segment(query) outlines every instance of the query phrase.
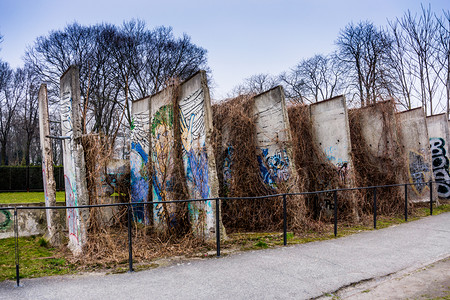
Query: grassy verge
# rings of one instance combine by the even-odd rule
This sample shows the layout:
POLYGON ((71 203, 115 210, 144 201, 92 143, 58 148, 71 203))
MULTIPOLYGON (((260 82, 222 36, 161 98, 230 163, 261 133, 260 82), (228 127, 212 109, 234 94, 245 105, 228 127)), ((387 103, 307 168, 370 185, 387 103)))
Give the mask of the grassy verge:
MULTIPOLYGON (((8 193, 0 193, 0 203, 2 204, 17 203, 34 203, 45 202, 45 197, 44 192, 18 192, 10 193, 6 192, 8 193)), ((64 202, 65 200, 65 192, 61 191, 57 192, 56 193, 56 201, 59 202, 64 202)))
MULTIPOLYGON (((49 247, 47 243, 42 237, 19 237, 20 261, 20 278, 30 278, 54 275, 62 275, 74 272, 75 267, 67 262, 65 258, 58 257, 56 249, 49 247)), ((14 238, 0 239, 0 281, 8 279, 15 279, 15 265, 14 238)))
MULTIPOLYGON (((224 242, 224 247, 232 248, 233 245, 238 247, 242 251, 270 248, 278 246, 283 244, 283 237, 281 232, 273 232, 271 233, 234 233, 228 235, 229 240, 224 242)), ((334 237, 334 224, 328 224, 319 232, 310 231, 298 236, 291 232, 287 232, 287 243, 291 245, 333 239, 334 237)), ((374 230, 373 225, 373 219, 368 218, 364 224, 354 225, 338 224, 338 233, 337 237, 342 237, 365 231, 374 230)), ((400 224, 405 223, 404 218, 398 216, 394 217, 379 216, 377 219, 377 229, 384 228, 400 224)), ((408 221, 413 221, 430 215, 430 211, 429 207, 422 207, 415 209, 414 214, 408 217, 408 221)), ((444 204, 433 208, 433 215, 438 215, 446 212, 450 212, 450 204, 444 204)))

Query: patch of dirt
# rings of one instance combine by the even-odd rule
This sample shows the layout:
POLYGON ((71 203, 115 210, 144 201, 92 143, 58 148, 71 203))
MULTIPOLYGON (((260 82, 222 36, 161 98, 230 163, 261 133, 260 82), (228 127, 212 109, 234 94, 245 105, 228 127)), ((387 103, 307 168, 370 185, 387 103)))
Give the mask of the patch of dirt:
POLYGON ((371 280, 352 286, 343 289, 333 294, 320 299, 347 299, 351 300, 368 299, 450 299, 450 256, 444 259, 413 271, 410 270, 401 272, 388 276, 371 280))

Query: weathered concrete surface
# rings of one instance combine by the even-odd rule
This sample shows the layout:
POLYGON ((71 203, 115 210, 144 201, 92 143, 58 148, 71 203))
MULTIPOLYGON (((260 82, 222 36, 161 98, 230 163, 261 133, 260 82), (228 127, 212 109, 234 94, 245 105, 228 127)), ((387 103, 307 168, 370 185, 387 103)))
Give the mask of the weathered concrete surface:
MULTIPOLYGON (((426 183, 432 179, 432 164, 426 118, 422 107, 398 113, 397 115, 398 121, 401 125, 399 129, 400 138, 405 155, 405 159, 408 163, 408 173, 409 183, 416 184, 408 186, 408 199, 414 202, 421 201, 429 201, 429 187, 426 183)), ((434 197, 437 198, 436 190, 434 187, 434 197)))
POLYGON ((386 155, 394 154, 397 148, 400 147, 397 132, 396 115, 395 117, 394 107, 390 101, 386 101, 384 102, 380 102, 374 105, 371 105, 360 109, 361 115, 361 125, 362 137, 367 145, 369 150, 374 157, 382 157, 386 155))
MULTIPOLYGON (((132 117, 130 157, 130 169, 131 191, 131 202, 138 203, 147 202, 149 199, 149 192, 150 176, 148 168, 150 145, 149 129, 150 125, 149 113, 150 109, 149 104, 149 97, 137 100, 132 103, 131 111, 132 117)), ((146 206, 140 205, 136 205, 133 209, 134 218, 140 222, 149 223, 149 216, 146 206)))
MULTIPOLYGON (((363 143, 367 146, 368 154, 377 159, 394 158, 398 157, 399 153, 403 150, 401 146, 401 142, 398 135, 397 120, 395 112, 395 107, 393 101, 385 101, 383 102, 379 102, 374 105, 367 106, 359 109, 359 113, 361 129, 361 137, 362 141, 356 140, 351 140, 352 144, 357 143, 363 143)), ((406 161, 401 161, 404 172, 398 172, 397 177, 395 180, 397 184, 408 182, 408 176, 407 171, 408 167, 406 161)), ((405 189, 399 187, 399 192, 403 194, 405 189)))
POLYGON ((275 189, 281 183, 288 183, 289 187, 289 191, 296 192, 298 189, 296 180, 297 176, 293 158, 292 149, 290 145, 292 140, 290 130, 289 120, 285 104, 284 90, 280 85, 254 97, 254 105, 253 112, 256 117, 255 123, 256 129, 257 157, 259 164, 262 178, 266 184, 275 189))
MULTIPOLYGON (((81 141, 82 128, 80 107, 81 103, 79 75, 79 69, 75 66, 71 66, 62 76, 60 80, 60 100, 61 128, 62 136, 66 136, 70 138, 62 140, 64 169, 66 200, 67 206, 89 205, 89 197, 87 189, 86 176, 86 172, 83 147, 81 141)), ((82 246, 87 242, 87 231, 89 219, 89 209, 80 209, 76 208, 67 210, 68 225, 69 231, 69 247, 76 256, 82 253, 82 246)))
MULTIPOLYGON (((18 212, 18 216, 19 236, 43 235, 47 233, 47 210, 42 209, 34 210, 20 210, 18 212)), ((2 210, 0 213, 0 239, 14 237, 14 210, 2 210)), ((54 218, 53 222, 54 226, 60 230, 67 231, 66 220, 66 213, 64 209, 59 209, 57 210, 53 210, 52 214, 54 218)), ((18 204, 0 204, 0 207, 11 207, 46 206, 46 203, 22 203, 18 204)), ((55 206, 62 206, 66 203, 56 203, 55 206)))
MULTIPOLYGON (((219 185, 217 174, 215 158, 212 143, 212 136, 213 130, 211 102, 207 80, 205 71, 200 71, 181 84, 178 105, 184 168, 190 198, 195 199, 205 199, 218 197, 219 185)), ((194 227, 194 232, 209 239, 214 238, 216 230, 215 227, 215 201, 206 201, 204 202, 189 203, 189 207, 191 222, 194 227)))
MULTIPOLYGON (((351 143, 349 123, 345 97, 343 96, 339 96, 309 105, 312 127, 312 131, 314 139, 313 143, 324 152, 329 162, 336 167, 340 182, 347 187, 353 187, 354 182, 353 165, 351 157, 351 143)), ((326 202, 321 205, 326 211, 328 215, 332 215, 333 207, 326 203, 331 203, 326 198, 326 202)), ((352 209, 354 218, 357 218, 357 210, 355 201, 354 200, 352 209)), ((326 197, 326 194, 319 194, 319 200, 322 196, 326 197)))
POLYGON ((341 169, 345 169, 342 175, 344 177, 351 174, 350 173, 353 168, 351 158, 351 146, 349 124, 345 96, 339 96, 334 98, 311 104, 310 107, 312 126, 315 142, 324 152, 331 163, 341 169))
POLYGON ((172 86, 150 97, 150 119, 151 123, 150 130, 151 149, 150 150, 152 174, 152 201, 160 203, 154 205, 153 210, 153 220, 155 228, 159 231, 167 230, 167 222, 171 223, 176 222, 175 217, 176 208, 175 204, 163 204, 163 201, 169 201, 175 199, 172 187, 174 179, 175 148, 174 131, 174 118, 173 97, 176 97, 174 87, 172 86))
MULTIPOLYGON (((42 166, 43 184, 46 206, 56 206, 56 182, 54 178, 53 163, 53 154, 50 137, 49 139, 50 132, 47 91, 47 85, 42 84, 39 90, 38 99, 39 103, 38 107, 39 111, 39 122, 40 144, 42 156, 42 166)), ((46 210, 47 231, 46 235, 51 244, 55 246, 59 245, 61 243, 60 228, 57 227, 55 211, 50 210, 46 210)))
MULTIPOLYGON (((154 95, 133 102, 132 111, 133 117, 131 163, 131 181, 132 201, 137 203, 149 200, 149 190, 151 185, 152 200, 160 203, 154 205, 152 217, 155 225, 159 230, 163 230, 166 226, 163 221, 164 211, 163 200, 175 200, 172 191, 172 184, 175 159, 175 138, 181 139, 182 160, 188 194, 190 199, 206 199, 218 197, 218 190, 219 186, 212 144, 212 135, 213 131, 211 103, 205 71, 199 71, 190 78, 178 85, 173 85, 154 95), (151 161, 152 179, 148 171, 149 166, 151 161)), ((189 203, 189 212, 194 232, 202 237, 215 238, 215 201, 209 201, 203 202, 189 203)), ((167 205, 169 218, 175 213, 175 205, 167 205)), ((144 212, 142 217, 137 219, 148 219, 144 212)))
POLYGON ((121 298, 134 299, 150 297, 157 299, 309 299, 333 292, 345 286, 365 280, 384 276, 411 268, 416 269, 450 256, 450 212, 436 216, 428 217, 421 220, 379 230, 364 232, 343 238, 273 249, 246 252, 221 258, 187 262, 167 267, 127 274, 107 275, 63 276, 21 280, 23 287, 15 288, 15 281, 0 282, 0 295, 6 299, 78 299, 121 298))
POLYGON ((450 186, 449 163, 449 137, 448 116, 445 114, 438 114, 440 115, 429 116, 426 118, 432 159, 432 166, 434 179, 442 182, 436 183, 439 198, 448 199, 450 198, 450 186))

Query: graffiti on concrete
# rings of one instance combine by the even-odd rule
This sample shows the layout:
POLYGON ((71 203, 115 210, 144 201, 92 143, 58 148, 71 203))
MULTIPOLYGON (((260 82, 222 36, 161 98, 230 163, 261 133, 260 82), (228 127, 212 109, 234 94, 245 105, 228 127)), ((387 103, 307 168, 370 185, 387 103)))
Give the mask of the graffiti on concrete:
MULTIPOLYGON (((173 190, 173 151, 174 147, 173 124, 173 109, 171 105, 166 105, 159 108, 159 110, 154 114, 151 125, 152 143, 152 166, 153 170, 152 175, 152 185, 153 201, 159 202, 171 200, 170 194, 173 190)), ((176 223, 175 219, 175 204, 170 204, 166 205, 168 212, 164 214, 164 207, 161 202, 154 205, 154 221, 158 223, 162 222, 168 216, 170 220, 170 224, 176 223)))
POLYGON ((230 144, 225 150, 226 152, 223 165, 223 180, 225 189, 225 193, 228 194, 230 188, 232 177, 232 162, 233 148, 230 144))
POLYGON ((10 228, 12 223, 11 215, 9 211, 5 210, 1 210, 3 211, 0 211, 0 230, 6 230, 10 228))
POLYGON ((430 138, 430 143, 432 158, 432 167, 435 180, 440 182, 437 183, 437 190, 439 198, 450 198, 450 186, 449 165, 449 161, 446 155, 445 145, 445 141, 441 138, 430 138))
MULTIPOLYGON (((80 219, 79 215, 78 208, 67 208, 67 214, 69 234, 69 238, 72 239, 78 243, 80 238, 80 233, 81 229, 80 224, 80 219)), ((66 200, 66 206, 77 206, 75 195, 75 189, 72 185, 68 177, 64 175, 65 182, 66 200)))
POLYGON ((334 210, 334 203, 333 201, 329 199, 325 199, 322 205, 322 209, 330 210, 334 210))
MULTIPOLYGON (((206 138, 204 114, 204 98, 203 89, 200 88, 179 102, 180 114, 180 122, 183 159, 185 171, 189 193, 191 198, 210 198, 211 193, 209 184, 208 163, 207 153, 205 144, 206 138)), ((213 216, 211 201, 206 201, 206 217, 210 219, 206 224, 212 224, 213 216)), ((200 212, 197 205, 189 205, 189 209, 194 222, 198 220, 200 212)))
POLYGON ((347 179, 349 172, 349 166, 348 162, 337 163, 338 173, 338 175, 341 182, 345 184, 347 183, 347 179))
MULTIPOLYGON (((78 206, 78 198, 75 171, 75 165, 73 131, 73 123, 72 119, 73 109, 73 100, 70 92, 64 92, 61 101, 61 130, 63 136, 69 136, 72 138, 63 140, 62 142, 64 157, 64 175, 66 199, 67 206, 78 206)), ((80 237, 81 230, 80 217, 78 209, 67 209, 67 213, 69 236, 70 241, 75 245, 80 246, 81 240, 81 235, 80 237)))
POLYGON ((273 188, 277 188, 277 184, 284 182, 288 180, 290 176, 289 159, 287 153, 285 149, 277 149, 273 155, 269 155, 269 149, 265 148, 266 149, 260 149, 260 153, 257 157, 259 165, 261 175, 265 183, 273 188))
MULTIPOLYGON (((149 148, 149 140, 145 130, 144 126, 149 123, 149 117, 147 113, 143 112, 141 113, 133 114, 133 119, 131 129, 131 150, 130 154, 131 192, 131 202, 136 203, 148 201, 149 185, 149 174, 147 166, 148 160, 148 153, 144 150, 149 148)), ((144 205, 133 205, 134 218, 139 222, 144 222, 148 223, 148 217, 145 213, 144 205)))
MULTIPOLYGON (((337 167, 337 171, 340 181, 345 184, 348 183, 348 176, 350 173, 350 166, 348 162, 340 157, 339 157, 338 153, 339 154, 337 146, 330 146, 332 147, 327 147, 324 149, 325 157, 326 155, 328 161, 335 165, 337 167)), ((339 147, 343 147, 345 146, 341 146, 339 147)))
POLYGON ((64 140, 69 142, 73 138, 73 134, 72 113, 72 103, 73 101, 71 97, 70 92, 68 93, 63 93, 63 97, 62 97, 60 106, 61 112, 61 122, 62 132, 65 136, 69 136, 72 138, 69 140, 64 140))
POLYGON ((427 186, 426 181, 426 172, 430 172, 430 166, 426 163, 423 155, 417 152, 413 151, 409 151, 408 160, 409 169, 408 167, 410 183, 413 183, 412 188, 417 195, 421 195, 427 186))

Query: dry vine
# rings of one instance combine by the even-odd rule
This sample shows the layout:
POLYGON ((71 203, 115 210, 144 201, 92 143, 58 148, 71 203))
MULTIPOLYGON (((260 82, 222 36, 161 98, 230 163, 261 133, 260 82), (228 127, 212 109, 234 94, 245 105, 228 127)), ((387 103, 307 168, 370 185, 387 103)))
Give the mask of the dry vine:
MULTIPOLYGON (((296 191, 298 184, 298 179, 295 174, 291 174, 291 178, 285 183, 278 184, 275 189, 265 184, 260 174, 260 168, 257 158, 256 128, 255 123, 256 117, 253 113, 254 100, 253 95, 243 95, 213 106, 213 118, 215 134, 214 145, 220 188, 219 195, 223 197, 254 197, 296 191)), ((280 197, 266 199, 244 200, 231 200, 223 201, 222 212, 223 222, 228 232, 245 231, 280 230, 283 220, 282 202, 280 197)), ((288 199, 287 205, 290 230, 299 231, 307 226, 305 216, 304 200, 299 196, 293 196, 288 199)))
MULTIPOLYGON (((323 150, 317 145, 312 126, 309 106, 303 105, 295 105, 288 108, 294 153, 294 157, 298 173, 303 177, 303 191, 321 191, 349 187, 349 183, 345 181, 351 182, 353 178, 346 178, 352 175, 348 173, 344 178, 340 174, 340 170, 328 160, 323 150)), ((311 219, 318 221, 332 221, 332 209, 334 204, 333 197, 333 192, 324 193, 306 196, 306 201, 309 213, 311 219)), ((338 195, 338 216, 340 220, 353 221, 357 221, 359 216, 358 203, 359 193, 355 192, 340 192, 338 195)))
MULTIPOLYGON (((398 184, 405 181, 405 177, 407 173, 403 151, 398 138, 397 126, 402 126, 396 122, 394 106, 391 101, 378 103, 364 108, 349 110, 349 118, 352 147, 352 158, 354 163, 357 186, 368 186, 398 184), (363 113, 373 119, 378 118, 382 125, 380 139, 378 142, 381 148, 373 150, 376 145, 367 144, 362 127, 363 113), (376 150, 377 154, 373 154, 376 150)), ((403 194, 400 188, 396 187, 394 188, 383 188, 377 189, 377 212, 386 215, 392 215, 401 213, 404 209, 403 200, 403 194)), ((371 214, 373 206, 373 191, 369 190, 364 193, 365 195, 361 204, 364 213, 371 214)))

